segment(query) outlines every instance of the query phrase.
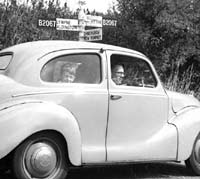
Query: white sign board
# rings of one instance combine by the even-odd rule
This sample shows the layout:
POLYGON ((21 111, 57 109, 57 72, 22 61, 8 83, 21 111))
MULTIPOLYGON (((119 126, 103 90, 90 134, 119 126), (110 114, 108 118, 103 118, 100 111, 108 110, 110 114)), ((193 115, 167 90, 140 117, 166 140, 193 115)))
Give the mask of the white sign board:
POLYGON ((56 18, 56 29, 59 30, 74 31, 80 31, 80 28, 78 24, 78 20, 76 19, 68 19, 56 18))
POLYGON ((98 29, 85 30, 84 33, 84 40, 87 41, 95 41, 102 40, 102 28, 96 28, 98 29))
POLYGON ((85 18, 86 22, 86 26, 98 27, 102 27, 102 16, 98 16, 86 15, 86 20, 85 18))

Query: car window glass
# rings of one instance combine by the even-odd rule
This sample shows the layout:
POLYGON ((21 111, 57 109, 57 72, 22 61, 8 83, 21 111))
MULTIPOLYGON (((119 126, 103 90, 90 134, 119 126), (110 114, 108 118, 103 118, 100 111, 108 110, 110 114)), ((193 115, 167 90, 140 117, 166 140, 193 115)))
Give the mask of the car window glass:
POLYGON ((12 55, 10 54, 6 54, 8 55, 0 55, 0 70, 2 70, 6 69, 10 62, 12 58, 12 55))
POLYGON ((70 55, 66 55, 55 58, 44 65, 41 72, 41 79, 48 82, 67 83, 80 83, 95 84, 100 83, 101 79, 101 74, 100 76, 101 70, 100 57, 96 54, 72 54, 70 55))
POLYGON ((157 82, 151 69, 148 63, 144 60, 136 57, 121 55, 112 55, 111 58, 111 62, 112 80, 116 83, 114 84, 121 85, 133 86, 142 87, 152 88, 156 87, 157 83, 157 82))

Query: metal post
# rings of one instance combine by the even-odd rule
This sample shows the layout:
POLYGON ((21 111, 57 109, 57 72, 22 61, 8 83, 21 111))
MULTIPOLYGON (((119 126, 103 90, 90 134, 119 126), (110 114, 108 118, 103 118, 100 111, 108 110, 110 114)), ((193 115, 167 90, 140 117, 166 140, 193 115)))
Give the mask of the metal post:
POLYGON ((78 15, 78 20, 80 29, 79 34, 79 41, 84 41, 84 34, 86 22, 86 16, 84 10, 81 8, 78 15))

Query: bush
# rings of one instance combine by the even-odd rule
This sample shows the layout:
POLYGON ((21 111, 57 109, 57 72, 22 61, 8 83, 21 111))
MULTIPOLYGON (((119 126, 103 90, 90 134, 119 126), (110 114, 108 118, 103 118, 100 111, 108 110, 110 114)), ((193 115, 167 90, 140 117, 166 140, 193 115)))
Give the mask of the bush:
POLYGON ((186 94, 194 95, 196 97, 200 100, 200 88, 198 87, 194 88, 195 84, 194 86, 193 75, 194 77, 193 65, 189 67, 188 67, 186 71, 182 73, 180 71, 178 67, 177 66, 177 70, 173 71, 170 75, 169 77, 164 84, 165 88, 169 90, 178 92, 186 94))

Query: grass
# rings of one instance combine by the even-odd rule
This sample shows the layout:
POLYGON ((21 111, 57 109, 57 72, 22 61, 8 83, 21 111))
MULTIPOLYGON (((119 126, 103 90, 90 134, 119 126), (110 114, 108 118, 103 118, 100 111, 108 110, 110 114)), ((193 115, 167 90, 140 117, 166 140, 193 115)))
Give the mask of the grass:
POLYGON ((197 83, 196 85, 193 79, 194 75, 193 66, 190 66, 185 72, 181 73, 180 70, 176 70, 173 72, 171 74, 164 84, 165 88, 169 90, 178 92, 186 94, 189 94, 194 96, 198 99, 200 100, 200 88, 197 83))

